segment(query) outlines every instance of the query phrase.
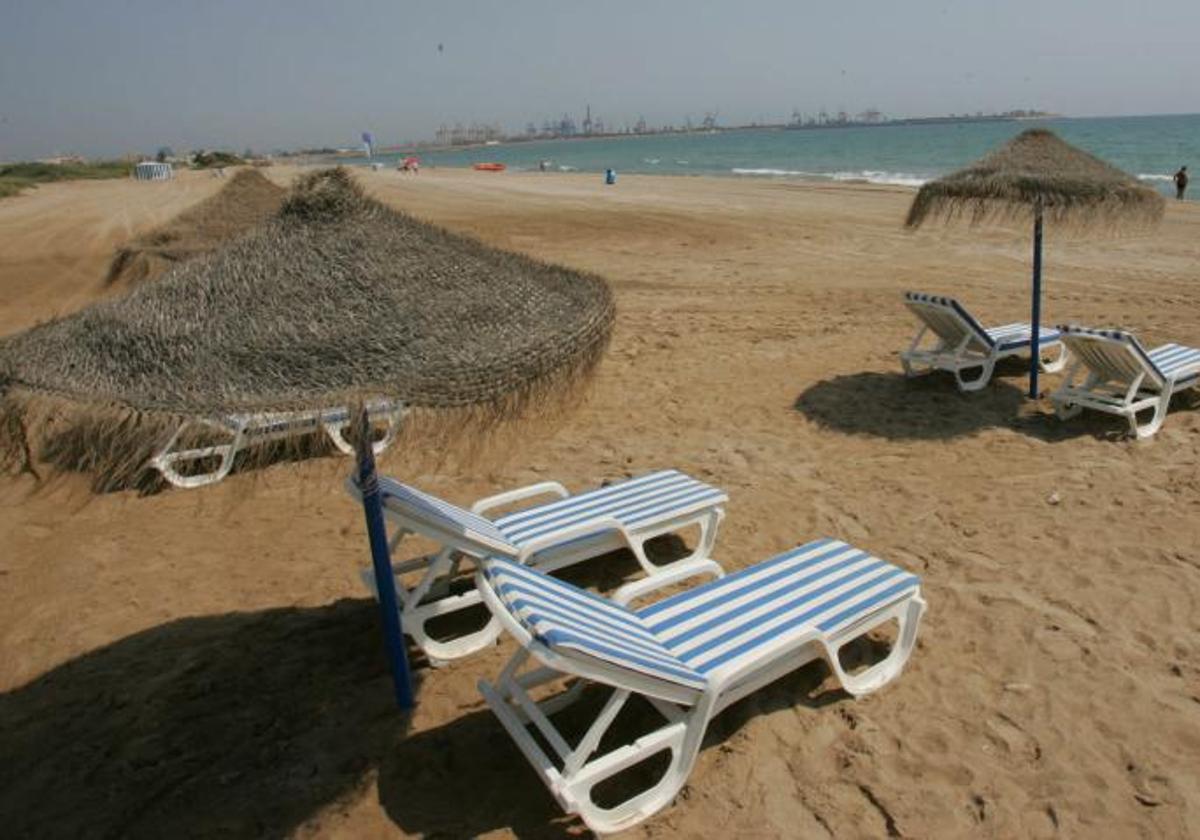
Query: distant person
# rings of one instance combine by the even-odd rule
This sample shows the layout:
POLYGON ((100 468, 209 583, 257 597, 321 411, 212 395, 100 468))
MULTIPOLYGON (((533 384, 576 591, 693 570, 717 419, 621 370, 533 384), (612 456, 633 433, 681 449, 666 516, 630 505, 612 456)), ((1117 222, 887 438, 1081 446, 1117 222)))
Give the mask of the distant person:
POLYGON ((1186 166, 1182 166, 1174 175, 1174 181, 1177 191, 1176 200, 1183 200, 1185 192, 1189 182, 1189 178, 1186 166))
POLYGON ((539 171, 543 173, 547 171, 548 167, 548 161, 542 159, 539 163, 539 171))

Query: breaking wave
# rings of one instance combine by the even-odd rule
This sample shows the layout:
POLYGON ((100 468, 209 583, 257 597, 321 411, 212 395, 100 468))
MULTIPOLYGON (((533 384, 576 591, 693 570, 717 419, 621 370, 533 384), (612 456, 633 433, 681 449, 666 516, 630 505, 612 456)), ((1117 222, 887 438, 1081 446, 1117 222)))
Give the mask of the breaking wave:
POLYGON ((911 186, 918 187, 925 183, 928 178, 908 173, 896 173, 876 170, 817 172, 769 168, 733 168, 732 172, 737 175, 772 177, 793 177, 844 182, 864 182, 876 184, 911 186))

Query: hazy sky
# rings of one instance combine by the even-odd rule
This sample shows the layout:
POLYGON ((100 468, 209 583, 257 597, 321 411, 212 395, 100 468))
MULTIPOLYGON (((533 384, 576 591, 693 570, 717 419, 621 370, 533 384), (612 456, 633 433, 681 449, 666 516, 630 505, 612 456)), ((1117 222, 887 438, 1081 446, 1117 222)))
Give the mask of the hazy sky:
POLYGON ((586 103, 611 126, 634 123, 640 113, 652 124, 698 119, 718 108, 721 124, 786 119, 794 106, 804 111, 876 108, 895 116, 1033 107, 1076 115, 1200 112, 1200 3, 1195 0, 939 0, 811 2, 775 0, 706 3, 701 0, 444 2, 256 0, 107 0, 4 0, 0 10, 0 160, 70 152, 97 154, 205 147, 265 148, 356 144, 360 131, 373 130, 378 144, 431 137, 441 122, 497 121, 512 131, 570 111, 578 120, 586 103))

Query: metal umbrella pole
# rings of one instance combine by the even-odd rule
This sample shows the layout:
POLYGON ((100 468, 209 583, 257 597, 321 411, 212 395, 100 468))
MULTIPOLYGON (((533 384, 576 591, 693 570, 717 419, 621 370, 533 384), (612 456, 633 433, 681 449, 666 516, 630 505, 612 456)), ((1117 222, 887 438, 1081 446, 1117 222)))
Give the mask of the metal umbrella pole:
POLYGON ((1040 203, 1035 206, 1033 261, 1033 279, 1031 324, 1032 330, 1029 397, 1036 400, 1039 396, 1038 379, 1040 356, 1041 285, 1042 260, 1043 218, 1042 209, 1040 203))
POLYGON ((357 465, 357 483, 361 496, 372 559, 373 570, 396 701, 400 709, 409 710, 414 704, 411 676, 403 635, 384 519, 370 430, 370 423, 365 405, 360 404, 356 410, 355 426, 358 432, 356 443, 357 465))

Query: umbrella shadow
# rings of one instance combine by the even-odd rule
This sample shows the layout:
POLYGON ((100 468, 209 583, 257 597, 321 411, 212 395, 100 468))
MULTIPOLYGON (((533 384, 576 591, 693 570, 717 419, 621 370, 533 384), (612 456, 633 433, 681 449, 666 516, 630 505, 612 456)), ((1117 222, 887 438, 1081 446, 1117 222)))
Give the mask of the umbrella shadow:
POLYGON ((81 656, 0 697, 0 812, 5 814, 5 834, 15 837, 158 837, 178 835, 253 837, 286 835, 323 807, 353 792, 403 736, 408 722, 395 708, 374 602, 344 600, 316 608, 291 608, 180 619, 125 638, 81 656))
MULTIPOLYGON (((280 609, 185 618, 147 629, 72 659, 20 687, 0 694, 0 809, 5 816, 5 837, 161 837, 181 834, 253 837, 288 835, 323 808, 359 791, 373 770, 410 759, 418 773, 429 775, 477 740, 504 742, 503 731, 490 714, 469 715, 436 731, 409 737, 407 717, 396 710, 375 601, 345 599, 322 607, 280 609)), ((520 777, 530 785, 513 821, 541 830, 559 813, 532 795, 540 790, 535 776, 520 777)), ((605 589, 621 582, 638 567, 628 551, 607 558, 612 562, 583 564, 603 571, 579 581, 605 589)), ((422 812, 434 833, 452 831, 466 788, 456 784, 440 794, 446 804, 438 824, 436 808, 422 812)), ((670 538, 655 540, 654 558, 663 561, 686 548, 670 538)), ((420 703, 423 655, 410 648, 420 703)), ((402 791, 390 798, 398 814, 414 804, 402 791)), ((502 768, 490 783, 515 775, 502 768)))
MULTIPOLYGON (((960 394, 951 375, 938 372, 910 379, 899 373, 864 372, 838 376, 818 382, 801 393, 794 402, 793 408, 821 426, 854 435, 867 435, 896 440, 939 440, 969 435, 992 428, 1013 426, 1025 398, 1024 389, 997 377, 979 392, 960 394)), ((997 366, 997 376, 1013 373, 1012 368, 997 366)))

